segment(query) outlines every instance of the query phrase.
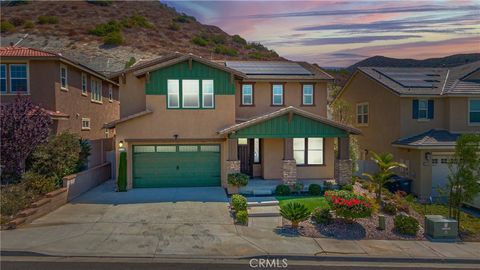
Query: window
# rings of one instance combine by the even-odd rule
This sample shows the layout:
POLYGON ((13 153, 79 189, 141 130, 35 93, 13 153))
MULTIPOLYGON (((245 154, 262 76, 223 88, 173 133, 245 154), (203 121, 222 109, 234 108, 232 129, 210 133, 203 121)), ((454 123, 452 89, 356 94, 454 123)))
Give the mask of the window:
POLYGON ((412 102, 412 107, 413 119, 425 120, 434 118, 434 100, 429 100, 423 99, 419 100, 415 98, 412 102))
POLYGON ((24 92, 24 93, 28 92, 28 86, 27 69, 27 65, 25 64, 12 64, 8 67, 10 67, 10 92, 15 93, 24 92))
POLYGON ((356 105, 357 113, 357 124, 360 125, 368 125, 369 117, 369 107, 368 103, 361 103, 363 104, 358 104, 356 105))
POLYGON ((277 105, 275 106, 282 105, 283 105, 283 93, 284 89, 283 88, 283 84, 273 84, 272 87, 272 105, 277 105))
POLYGON ((470 99, 469 102, 469 124, 480 124, 480 99, 470 99))
POLYGON ((179 108, 179 81, 177 80, 169 80, 167 81, 168 101, 168 108, 179 108))
POLYGON ((198 152, 198 146, 196 145, 182 145, 184 146, 179 146, 179 152, 198 152))
POLYGON ((428 113, 428 101, 426 100, 419 100, 418 105, 418 119, 427 119, 428 113))
POLYGON ((3 93, 7 92, 6 91, 6 66, 5 64, 1 64, 0 67, 0 91, 3 93))
POLYGON ((313 105, 314 103, 314 89, 313 84, 304 84, 302 87, 302 104, 305 105, 313 105))
POLYGON ((60 77, 61 89, 68 89, 68 83, 67 78, 68 74, 67 71, 67 67, 63 65, 61 65, 60 68, 60 77))
POLYGON ((320 165, 324 164, 324 157, 323 152, 324 142, 323 138, 293 138, 293 144, 294 158, 296 161, 297 165, 320 165))
POLYGON ((81 77, 82 83, 81 81, 82 85, 81 87, 82 93, 82 95, 87 95, 87 75, 84 73, 82 73, 81 77))
POLYGON ((257 164, 261 162, 260 149, 260 140, 259 138, 255 138, 254 140, 253 138, 253 145, 254 159, 254 163, 258 163, 257 164))
POLYGON ((90 118, 82 118, 82 126, 81 130, 90 130, 90 118))
POLYGON ((247 145, 248 143, 248 139, 246 138, 239 138, 238 141, 238 145, 247 145))
POLYGON ((102 102, 102 81, 99 80, 94 78, 91 78, 91 100, 93 101, 102 102))
POLYGON ((202 104, 203 108, 214 108, 214 91, 213 80, 202 80, 202 104))
POLYGON ((109 129, 105 129, 105 138, 109 138, 109 129))
POLYGON ((242 87, 242 95, 241 104, 246 106, 253 105, 253 84, 243 84, 242 87))
POLYGON ((108 93, 108 98, 111 103, 113 100, 113 88, 111 84, 109 84, 108 93))
POLYGON ((182 80, 183 108, 198 108, 199 106, 199 81, 197 80, 182 80))

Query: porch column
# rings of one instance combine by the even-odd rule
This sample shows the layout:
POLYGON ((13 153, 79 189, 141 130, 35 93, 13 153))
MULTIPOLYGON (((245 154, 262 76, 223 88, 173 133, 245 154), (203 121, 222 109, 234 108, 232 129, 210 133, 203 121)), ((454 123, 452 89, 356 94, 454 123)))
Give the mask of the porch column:
POLYGON ((296 182, 297 180, 297 169, 296 162, 293 155, 293 138, 284 138, 284 153, 282 171, 282 181, 286 184, 291 184, 296 182))
POLYGON ((335 180, 336 178, 338 184, 350 184, 352 179, 352 161, 350 158, 350 140, 349 136, 344 137, 338 137, 338 156, 335 162, 334 170, 335 176, 335 180))
POLYGON ((238 140, 236 139, 228 139, 227 144, 228 151, 227 166, 227 174, 236 173, 240 173, 240 160, 238 160, 238 140))

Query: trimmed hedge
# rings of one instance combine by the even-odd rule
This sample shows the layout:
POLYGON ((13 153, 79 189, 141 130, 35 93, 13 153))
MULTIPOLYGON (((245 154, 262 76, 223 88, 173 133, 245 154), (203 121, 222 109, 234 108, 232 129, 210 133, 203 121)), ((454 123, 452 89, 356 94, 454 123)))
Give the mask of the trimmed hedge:
POLYGON ((127 191, 127 154, 125 151, 121 151, 123 152, 120 152, 120 158, 119 165, 118 180, 117 184, 118 188, 118 191, 122 192, 127 191))
POLYGON ((241 210, 243 211, 238 211, 235 216, 236 218, 237 223, 245 225, 249 224, 248 223, 248 214, 246 210, 241 210))
POLYGON ((275 194, 279 196, 287 196, 291 194, 291 190, 289 186, 282 184, 281 184, 277 186, 275 190, 275 194))
POLYGON ((247 210, 247 200, 244 196, 237 194, 233 194, 231 200, 233 209, 238 212, 238 211, 242 211, 247 210))
POLYGON ((419 229, 419 222, 414 218, 410 216, 402 215, 397 215, 394 220, 394 226, 397 231, 402 234, 411 235, 416 235, 419 229))
POLYGON ((321 194, 322 190, 321 186, 317 184, 310 184, 308 190, 309 194, 312 195, 316 196, 321 194))

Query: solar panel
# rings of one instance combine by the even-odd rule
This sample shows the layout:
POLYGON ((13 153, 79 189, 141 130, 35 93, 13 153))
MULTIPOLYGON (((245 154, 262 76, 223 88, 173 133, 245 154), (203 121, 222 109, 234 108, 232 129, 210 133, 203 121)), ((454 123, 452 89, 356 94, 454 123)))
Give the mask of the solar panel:
POLYGON ((227 61, 226 66, 230 68, 235 69, 249 75, 312 75, 312 73, 297 63, 293 62, 286 62, 249 61, 227 61))
POLYGON ((404 87, 413 88, 438 88, 440 81, 432 78, 433 77, 440 77, 440 74, 434 74, 430 71, 427 72, 413 69, 409 70, 398 71, 394 70, 387 70, 373 69, 377 72, 382 75, 399 84, 404 87))

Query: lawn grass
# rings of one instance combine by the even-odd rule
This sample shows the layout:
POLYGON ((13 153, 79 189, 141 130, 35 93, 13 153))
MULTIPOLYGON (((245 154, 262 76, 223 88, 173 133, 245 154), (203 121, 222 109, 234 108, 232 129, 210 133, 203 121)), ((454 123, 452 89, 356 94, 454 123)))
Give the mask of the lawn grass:
POLYGON ((323 196, 276 196, 276 198, 279 202, 280 207, 287 204, 287 203, 294 202, 298 202, 304 204, 311 212, 318 207, 325 208, 329 207, 328 203, 323 196))

